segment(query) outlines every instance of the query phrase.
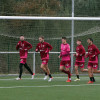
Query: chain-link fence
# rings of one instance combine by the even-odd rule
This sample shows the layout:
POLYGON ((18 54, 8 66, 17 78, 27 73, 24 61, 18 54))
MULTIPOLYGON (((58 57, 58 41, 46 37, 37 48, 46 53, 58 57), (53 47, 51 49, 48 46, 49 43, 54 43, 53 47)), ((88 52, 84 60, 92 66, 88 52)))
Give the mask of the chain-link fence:
MULTIPOLYGON (((53 47, 52 53, 53 52, 60 52, 61 37, 66 35, 67 39, 67 41, 71 46, 72 32, 72 21, 70 20, 65 20, 67 21, 61 20, 16 20, 0 19, 0 51, 7 52, 15 52, 16 50, 15 48, 18 41, 19 41, 19 37, 20 35, 24 35, 27 41, 31 43, 34 47, 29 51, 35 51, 36 44, 38 43, 38 38, 41 34, 45 37, 45 41, 50 43, 53 47)), ((57 16, 64 17, 71 17, 72 15, 72 1, 70 0, 32 0, 34 1, 28 0, 9 0, 3 1, 5 0, 0 0, 0 16, 7 16, 5 15, 12 16, 52 16, 59 17, 57 16)), ((94 45, 95 43, 100 50, 99 42, 100 34, 100 21, 74 21, 74 42, 73 40, 74 45, 73 47, 75 52, 76 44, 76 40, 81 38, 82 42, 82 43, 86 50, 87 52, 87 46, 88 46, 87 42, 87 38, 91 37, 92 38, 94 39, 94 45)), ((82 0, 74 0, 74 13, 75 17, 89 17, 93 16, 98 17, 100 16, 99 13, 100 8, 99 7, 100 1, 96 0, 86 0, 88 1, 82 0)), ((0 73, 8 74, 9 73, 13 74, 18 73, 19 59, 19 55, 17 54, 0 54, 0 64, 1 62, 0 69, 0 73)), ((59 73, 59 69, 60 59, 58 58, 58 54, 50 54, 50 57, 49 66, 51 70, 51 73, 59 73)), ((35 63, 36 69, 36 73, 42 73, 41 69, 40 68, 40 64, 41 62, 39 54, 36 54, 36 65, 35 63)), ((29 65, 33 68, 33 54, 29 54, 28 57, 27 61, 29 65)), ((86 59, 85 68, 87 67, 87 61, 86 59)), ((23 72, 27 73, 26 71, 23 72)), ((75 62, 75 57, 74 60, 75 62)))

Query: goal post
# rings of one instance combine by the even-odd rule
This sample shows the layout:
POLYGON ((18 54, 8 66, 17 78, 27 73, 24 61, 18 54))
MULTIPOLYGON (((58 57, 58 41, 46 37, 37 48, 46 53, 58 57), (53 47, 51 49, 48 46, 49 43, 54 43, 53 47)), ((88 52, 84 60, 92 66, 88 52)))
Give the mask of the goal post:
MULTIPOLYGON (((82 42, 85 47, 85 49, 87 49, 87 45, 86 41, 87 37, 93 37, 95 40, 95 44, 100 48, 99 44, 100 32, 100 17, 61 17, 48 17, 28 16, 0 16, 0 23, 1 21, 0 30, 0 42, 1 40, 0 46, 3 48, 0 48, 1 59, 0 60, 3 61, 3 65, 5 66, 8 66, 9 65, 18 67, 18 65, 14 64, 12 65, 8 63, 8 65, 4 63, 6 63, 6 61, 4 62, 5 59, 7 59, 7 62, 10 62, 9 59, 15 58, 13 59, 14 61, 16 60, 14 55, 18 55, 18 52, 15 52, 15 46, 19 39, 20 34, 24 34, 27 40, 32 44, 34 48, 29 52, 29 57, 31 58, 33 58, 28 61, 31 65, 32 66, 40 66, 40 59, 39 55, 32 51, 34 51, 35 47, 38 42, 38 38, 40 35, 44 35, 45 36, 45 40, 50 43, 54 47, 53 52, 50 52, 51 57, 50 58, 50 64, 51 70, 56 72, 56 69, 58 74, 59 72, 59 64, 60 60, 57 58, 60 51, 61 38, 62 36, 66 36, 69 44, 71 45, 71 50, 73 46, 74 48, 71 52, 71 56, 73 56, 73 54, 75 51, 76 43, 75 43, 78 38, 82 39, 82 42), (73 28, 71 27, 72 21, 74 21, 73 26, 74 26, 73 28), (73 43, 72 40, 72 36, 74 39, 73 43), (70 33, 73 32, 73 34, 70 33), (53 56, 54 54, 55 56, 55 57, 53 56), (14 57, 9 57, 12 56, 14 57), (53 69, 54 67, 54 70, 52 70, 53 69), (56 28, 55 26, 56 24, 56 28), (53 64, 53 68, 52 66, 53 64), (4 56, 5 55, 7 56, 4 56)), ((35 71, 39 73, 41 73, 41 70, 40 72, 39 67, 32 67, 35 74, 35 71)), ((73 70, 75 58, 72 61, 72 65, 71 70, 73 73, 73 70)), ((18 59, 15 63, 19 63, 18 59)), ((18 72, 18 68, 17 70, 13 72, 18 72)), ((86 63, 87 65, 87 61, 86 59, 86 63)), ((3 70, 2 67, 1 69, 3 70)))

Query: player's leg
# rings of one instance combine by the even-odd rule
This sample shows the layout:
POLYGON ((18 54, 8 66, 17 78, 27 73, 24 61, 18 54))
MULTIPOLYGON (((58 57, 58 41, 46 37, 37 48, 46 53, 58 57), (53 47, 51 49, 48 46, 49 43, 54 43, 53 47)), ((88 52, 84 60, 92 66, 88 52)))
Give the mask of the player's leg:
POLYGON ((65 71, 64 66, 60 66, 59 70, 66 74, 68 74, 68 80, 70 78, 71 74, 67 68, 65 71))
POLYGON ((47 64, 48 64, 46 60, 42 60, 42 63, 40 67, 44 72, 45 74, 44 80, 46 80, 48 76, 45 66, 47 64))
MULTIPOLYGON (((95 73, 100 73, 100 70, 96 70, 98 69, 98 63, 93 63, 92 72, 95 73)), ((93 76, 92 78, 93 82, 95 82, 95 78, 93 76)))
POLYGON ((59 70, 66 74, 68 74, 68 80, 70 78, 71 80, 71 74, 69 70, 70 69, 65 68, 67 69, 65 71, 64 66, 60 65, 60 66, 59 70))
POLYGON ((75 81, 79 81, 80 80, 79 75, 78 69, 79 65, 79 62, 75 62, 75 72, 77 79, 73 80, 75 81))
POLYGON ((90 63, 88 63, 88 72, 90 80, 88 83, 89 84, 93 83, 93 73, 92 66, 94 66, 90 63))
POLYGON ((45 65, 43 64, 41 64, 40 67, 45 73, 45 75, 47 75, 46 68, 45 70, 45 65))
POLYGON ((67 74, 66 70, 65 70, 63 65, 60 65, 60 66, 59 70, 64 73, 67 74))
POLYGON ((98 63, 94 64, 93 65, 93 73, 100 73, 100 70, 96 70, 98 69, 98 63))
POLYGON ((67 69, 67 67, 69 64, 68 65, 66 61, 62 61, 60 62, 60 66, 59 70, 66 74, 68 74, 68 80, 71 76, 71 74, 68 67, 67 69), (66 67, 66 69, 63 68, 66 67))
POLYGON ((77 79, 73 80, 76 81, 80 81, 78 69, 78 65, 75 65, 75 72, 77 79))
POLYGON ((23 65, 21 62, 19 65, 20 73, 19 71, 19 76, 20 80, 21 78, 23 70, 23 67, 22 69, 23 65))
POLYGON ((85 63, 84 62, 80 62, 81 73, 82 72, 88 72, 88 69, 84 69, 84 65, 85 63))
POLYGON ((40 67, 45 73, 45 77, 46 76, 48 75, 46 71, 45 65, 48 64, 48 60, 42 60, 42 63, 40 67))
POLYGON ((100 70, 94 69, 93 72, 96 73, 100 73, 100 70))
MULTIPOLYGON (((92 78, 92 81, 95 82, 95 79, 93 74, 92 78)), ((92 68, 92 73, 94 73, 94 70, 96 69, 92 68)))
POLYGON ((23 65, 21 62, 19 65, 19 77, 15 79, 17 80, 21 80, 22 73, 23 71, 23 67, 22 69, 23 65))
POLYGON ((92 71, 92 67, 89 67, 88 70, 88 72, 90 80, 88 83, 92 83, 93 82, 92 79, 93 75, 92 71))
POLYGON ((29 72, 32 76, 33 74, 33 73, 29 66, 28 67, 27 63, 25 63, 24 66, 29 72))
POLYGON ((60 67, 59 70, 64 73, 67 74, 69 74, 67 72, 64 68, 65 64, 65 61, 61 61, 60 63, 60 67))
POLYGON ((50 73, 50 69, 48 68, 48 64, 44 65, 47 75, 51 74, 50 73))
POLYGON ((23 68, 22 68, 24 63, 24 59, 20 59, 19 70, 19 77, 15 79, 17 80, 21 80, 22 72, 23 72, 23 68))
POLYGON ((60 63, 60 67, 59 70, 64 73, 67 74, 68 74, 66 70, 64 68, 65 65, 64 62, 61 61, 60 63))
POLYGON ((50 73, 50 69, 48 68, 48 64, 46 64, 45 67, 47 74, 47 76, 48 74, 51 79, 52 77, 50 73))
POLYGON ((53 78, 50 72, 50 69, 48 68, 48 64, 46 64, 45 67, 48 77, 49 75, 49 81, 48 79, 49 83, 53 78))
POLYGON ((44 70, 45 74, 44 80, 46 80, 48 76, 51 78, 48 80, 49 82, 53 79, 51 75, 50 71, 48 67, 48 59, 46 59, 42 61, 41 68, 44 70))
POLYGON ((84 72, 88 72, 88 69, 86 69, 82 68, 81 71, 84 72))
POLYGON ((34 79, 34 74, 30 68, 27 64, 26 62, 24 65, 24 66, 29 72, 32 76, 32 79, 34 79))
POLYGON ((22 59, 24 60, 24 66, 29 72, 32 76, 32 79, 34 79, 34 75, 32 71, 29 66, 28 66, 26 62, 26 58, 22 59))
POLYGON ((68 80, 65 82, 71 82, 71 73, 69 67, 66 67, 66 71, 68 75, 68 80))
POLYGON ((49 75, 50 73, 50 69, 48 67, 48 59, 46 59, 42 61, 43 66, 44 64, 43 68, 44 68, 46 73, 44 74, 49 75))
POLYGON ((71 82, 71 74, 70 69, 71 65, 71 61, 66 61, 65 66, 66 70, 68 74, 68 80, 65 82, 71 82))

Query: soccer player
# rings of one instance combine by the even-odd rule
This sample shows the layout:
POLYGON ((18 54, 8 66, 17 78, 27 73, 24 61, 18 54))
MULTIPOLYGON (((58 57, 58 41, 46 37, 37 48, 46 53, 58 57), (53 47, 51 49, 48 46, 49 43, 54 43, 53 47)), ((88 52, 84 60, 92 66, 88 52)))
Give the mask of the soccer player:
POLYGON ((36 52, 38 52, 39 50, 42 62, 41 67, 40 65, 41 69, 45 72, 45 76, 44 79, 45 81, 48 77, 49 75, 49 81, 48 79, 49 82, 52 81, 53 78, 52 77, 50 73, 50 71, 48 67, 49 56, 49 52, 52 50, 52 46, 48 43, 44 41, 44 37, 42 36, 40 36, 39 39, 40 44, 39 42, 36 47, 36 52))
POLYGON ((87 83, 90 84, 92 83, 95 82, 95 79, 93 75, 93 72, 96 72, 98 67, 98 58, 99 50, 93 43, 93 39, 91 38, 90 37, 87 41, 89 45, 88 48, 88 55, 87 53, 86 57, 89 57, 88 66, 88 72, 90 79, 91 80, 87 83))
POLYGON ((59 57, 60 58, 61 58, 60 66, 60 70, 66 74, 68 74, 68 80, 65 82, 71 82, 71 75, 70 70, 71 64, 70 51, 70 46, 66 41, 66 37, 62 37, 61 51, 59 57), (64 68, 65 66, 65 70, 64 68))
POLYGON ((28 54, 28 50, 32 48, 32 45, 26 41, 24 40, 24 36, 22 36, 24 35, 20 36, 20 41, 17 43, 16 50, 19 50, 20 56, 20 61, 19 68, 20 70, 18 79, 17 77, 16 80, 21 80, 22 72, 23 72, 23 68, 22 68, 24 64, 24 67, 29 71, 32 76, 32 80, 34 76, 34 74, 33 73, 27 64, 26 61, 28 54))
POLYGON ((80 67, 82 72, 88 71, 88 69, 84 69, 85 58, 85 54, 86 54, 85 50, 82 44, 81 45, 81 40, 78 39, 76 43, 77 45, 76 50, 76 54, 73 55, 76 57, 75 66, 75 72, 77 77, 78 78, 73 81, 80 81, 78 69, 80 67))

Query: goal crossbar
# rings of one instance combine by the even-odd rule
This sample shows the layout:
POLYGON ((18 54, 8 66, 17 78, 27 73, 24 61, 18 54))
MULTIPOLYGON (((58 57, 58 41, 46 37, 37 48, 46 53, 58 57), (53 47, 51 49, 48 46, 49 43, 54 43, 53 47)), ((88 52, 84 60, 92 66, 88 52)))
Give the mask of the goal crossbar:
POLYGON ((100 20, 100 17, 50 17, 36 16, 0 16, 0 19, 6 19, 19 20, 95 20, 93 21, 97 20, 100 20))

